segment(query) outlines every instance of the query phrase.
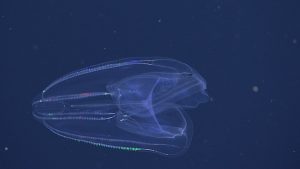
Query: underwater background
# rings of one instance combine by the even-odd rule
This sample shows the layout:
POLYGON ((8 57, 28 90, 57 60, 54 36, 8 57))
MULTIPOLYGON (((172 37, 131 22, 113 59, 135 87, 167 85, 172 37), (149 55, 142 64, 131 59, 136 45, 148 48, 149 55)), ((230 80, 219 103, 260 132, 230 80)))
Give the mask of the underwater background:
POLYGON ((16 0, 0 0, 0 72, 1 76, 0 87, 1 102, 0 119, 0 169, 145 169, 294 169, 300 169, 300 108, 299 104, 300 88, 300 21, 299 2, 295 0, 237 1, 212 0, 196 1, 118 1, 98 0, 84 1, 30 0, 26 1, 16 0), (32 101, 44 88, 56 79, 69 72, 92 65, 130 57, 167 57, 186 63, 198 71, 207 82, 207 91, 211 101, 201 104, 197 108, 188 113, 193 125, 193 136, 191 144, 186 153, 175 157, 161 156, 153 153, 124 151, 94 146, 66 139, 53 134, 32 116, 32 101))

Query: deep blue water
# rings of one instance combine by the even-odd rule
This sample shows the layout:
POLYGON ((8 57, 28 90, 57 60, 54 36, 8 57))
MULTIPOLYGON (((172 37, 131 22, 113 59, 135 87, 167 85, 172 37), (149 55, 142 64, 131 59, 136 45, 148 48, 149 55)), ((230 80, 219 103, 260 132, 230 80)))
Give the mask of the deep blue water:
POLYGON ((216 0, 194 1, 90 1, 60 1, 50 0, 40 1, 2 0, 0 4, 0 64, 1 74, 0 89, 1 93, 0 130, 0 169, 119 169, 123 168, 134 169, 155 169, 296 169, 300 168, 300 115, 299 98, 300 76, 299 59, 300 39, 299 4, 296 0, 282 1, 257 1, 232 1, 216 0), (94 64, 129 57, 142 57, 158 56, 174 58, 188 64, 198 70, 207 82, 207 91, 211 98, 210 102, 200 105, 197 110, 189 113, 194 125, 194 134, 190 149, 182 156, 170 158, 149 153, 141 153, 122 151, 98 147, 65 139, 54 134, 33 118, 31 105, 33 98, 55 79, 68 72, 94 64))

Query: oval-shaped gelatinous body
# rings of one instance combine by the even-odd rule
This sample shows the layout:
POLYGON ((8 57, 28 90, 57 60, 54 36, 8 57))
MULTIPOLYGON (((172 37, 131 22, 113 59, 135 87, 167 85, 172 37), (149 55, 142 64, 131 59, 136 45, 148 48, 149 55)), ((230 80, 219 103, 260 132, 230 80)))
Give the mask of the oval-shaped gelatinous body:
POLYGON ((199 104, 207 101, 209 96, 205 93, 206 85, 205 80, 201 77, 199 73, 186 64, 173 59, 163 58, 129 58, 96 65, 69 73, 53 82, 47 87, 43 91, 33 102, 33 115, 38 119, 51 131, 63 137, 84 142, 106 147, 135 151, 147 151, 154 152, 166 155, 177 155, 183 152, 189 147, 192 136, 192 123, 185 111, 189 108, 196 108, 199 104))

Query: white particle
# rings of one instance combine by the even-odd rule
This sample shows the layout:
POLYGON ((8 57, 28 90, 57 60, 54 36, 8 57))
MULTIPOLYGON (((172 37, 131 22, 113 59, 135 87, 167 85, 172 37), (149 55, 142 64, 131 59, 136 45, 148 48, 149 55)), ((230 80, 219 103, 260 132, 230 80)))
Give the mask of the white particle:
POLYGON ((8 147, 4 147, 4 150, 7 151, 8 149, 8 147))
POLYGON ((33 44, 32 49, 35 51, 39 50, 39 46, 37 44, 33 44))
POLYGON ((162 22, 162 19, 158 19, 157 22, 160 23, 162 22))
POLYGON ((297 39, 293 39, 292 42, 294 44, 298 43, 297 42, 297 39))
POLYGON ((253 86, 252 89, 253 92, 257 93, 259 90, 258 86, 253 86))

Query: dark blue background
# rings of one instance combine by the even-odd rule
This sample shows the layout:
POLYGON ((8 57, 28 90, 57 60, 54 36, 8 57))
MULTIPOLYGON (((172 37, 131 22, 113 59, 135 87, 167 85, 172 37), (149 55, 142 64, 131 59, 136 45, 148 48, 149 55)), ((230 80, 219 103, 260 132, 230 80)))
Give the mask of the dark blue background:
POLYGON ((0 66, 1 71, 0 92, 0 169, 120 169, 124 168, 133 169, 196 169, 300 169, 300 120, 299 116, 300 58, 300 19, 299 5, 296 0, 239 1, 235 0, 169 1, 85 1, 23 0, 0 0, 0 7, 0 66), (42 91, 49 83, 67 72, 90 65, 126 57, 137 57, 139 56, 155 56, 170 57, 187 63, 199 71, 207 81, 209 95, 213 98, 211 102, 202 105, 190 115, 194 123, 194 137, 189 151, 181 157, 168 158, 154 154, 117 151, 76 142, 54 135, 31 116, 31 102, 35 95, 42 91), (259 88, 258 93, 252 90, 253 85, 259 88))

